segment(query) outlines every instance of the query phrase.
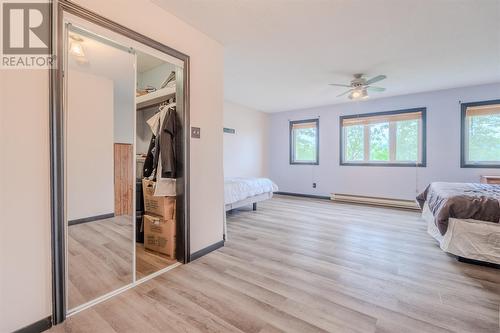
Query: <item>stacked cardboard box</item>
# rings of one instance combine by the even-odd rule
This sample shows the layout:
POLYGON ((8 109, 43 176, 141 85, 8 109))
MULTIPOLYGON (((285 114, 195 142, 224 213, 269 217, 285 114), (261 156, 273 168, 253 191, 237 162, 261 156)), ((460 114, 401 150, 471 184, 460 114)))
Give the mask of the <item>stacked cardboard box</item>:
POLYGON ((155 183, 147 179, 143 179, 143 185, 144 207, 145 211, 144 220, 144 245, 146 249, 156 251, 166 255, 174 260, 176 254, 176 205, 176 198, 172 197, 154 196, 154 189, 155 183))

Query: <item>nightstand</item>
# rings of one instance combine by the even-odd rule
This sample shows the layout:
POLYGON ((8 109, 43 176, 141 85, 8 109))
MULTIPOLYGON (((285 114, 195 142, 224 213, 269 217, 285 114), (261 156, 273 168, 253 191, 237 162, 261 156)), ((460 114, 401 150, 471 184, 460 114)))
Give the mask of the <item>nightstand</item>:
POLYGON ((480 182, 486 184, 495 184, 500 185, 500 176, 481 176, 480 178, 480 182))

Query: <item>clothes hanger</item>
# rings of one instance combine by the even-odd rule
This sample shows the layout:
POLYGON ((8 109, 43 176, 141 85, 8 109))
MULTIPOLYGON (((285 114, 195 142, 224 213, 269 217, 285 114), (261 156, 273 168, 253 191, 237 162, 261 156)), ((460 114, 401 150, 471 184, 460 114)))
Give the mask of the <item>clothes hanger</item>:
POLYGON ((176 106, 175 99, 176 98, 172 98, 168 100, 161 103, 158 111, 162 111, 165 108, 169 108, 175 106, 176 106))

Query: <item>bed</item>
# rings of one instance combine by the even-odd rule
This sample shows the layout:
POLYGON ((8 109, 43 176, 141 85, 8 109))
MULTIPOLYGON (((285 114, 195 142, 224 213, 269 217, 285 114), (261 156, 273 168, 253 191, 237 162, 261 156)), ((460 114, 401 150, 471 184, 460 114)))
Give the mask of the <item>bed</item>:
POLYGON ((498 265, 500 260, 500 185, 468 183, 454 183, 436 182, 429 185, 422 194, 416 198, 422 210, 422 217, 426 220, 428 233, 437 240, 442 250, 458 256, 459 260, 465 261, 469 260, 498 265))
POLYGON ((275 193, 278 189, 277 185, 267 178, 246 178, 239 177, 235 178, 226 178, 225 181, 224 188, 225 210, 228 211, 248 205, 252 205, 254 210, 256 210, 258 202, 272 198, 274 191, 275 193))

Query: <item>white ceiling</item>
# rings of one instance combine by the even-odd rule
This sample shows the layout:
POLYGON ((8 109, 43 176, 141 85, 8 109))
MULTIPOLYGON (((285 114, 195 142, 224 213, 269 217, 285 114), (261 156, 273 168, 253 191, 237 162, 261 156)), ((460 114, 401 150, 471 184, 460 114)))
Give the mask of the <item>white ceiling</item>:
POLYGON ((335 98, 344 88, 329 87, 328 83, 348 83, 353 73, 363 72, 369 77, 381 74, 388 75, 387 79, 377 84, 387 88, 385 93, 371 94, 370 98, 375 98, 500 81, 500 0, 268 0, 151 0, 155 3, 225 45, 225 99, 266 112, 273 112, 346 102, 348 97, 335 98))

